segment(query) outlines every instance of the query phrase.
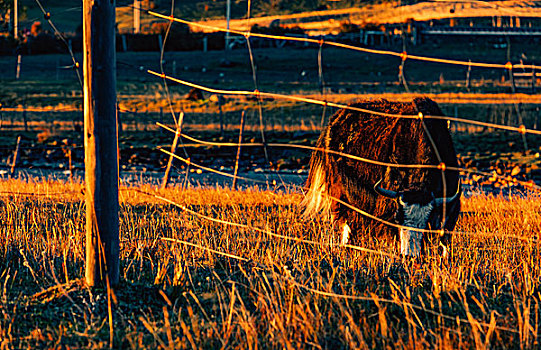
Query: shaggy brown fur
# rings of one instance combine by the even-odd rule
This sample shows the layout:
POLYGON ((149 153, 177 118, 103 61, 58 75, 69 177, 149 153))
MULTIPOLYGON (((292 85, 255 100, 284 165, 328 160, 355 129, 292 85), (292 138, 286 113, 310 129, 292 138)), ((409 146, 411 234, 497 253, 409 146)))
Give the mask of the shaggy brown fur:
MULTIPOLYGON (((335 223, 342 223, 346 220, 353 231, 351 239, 355 240, 356 235, 365 233, 378 236, 395 236, 397 230, 368 218, 328 198, 328 196, 337 198, 378 217, 391 221, 398 207, 396 202, 375 193, 373 189, 374 185, 379 179, 384 178, 381 186, 394 191, 411 191, 419 195, 443 197, 442 172, 438 170, 394 168, 371 164, 334 154, 314 150, 310 164, 310 171, 307 183, 308 192, 304 202, 306 206, 306 214, 313 215, 322 210, 330 210, 335 219, 335 223)), ((406 164, 439 164, 437 155, 423 127, 424 122, 437 147, 440 156, 447 167, 458 167, 456 155, 446 121, 428 118, 424 120, 387 117, 343 109, 332 116, 328 125, 323 131, 317 142, 317 147, 389 163, 406 164)), ((425 115, 443 115, 437 104, 428 98, 416 98, 410 103, 391 102, 384 100, 357 103, 351 105, 359 108, 395 114, 416 115, 421 112, 425 115)), ((446 170, 445 174, 446 188, 446 196, 451 197, 456 193, 459 182, 459 172, 446 170)), ((450 231, 454 228, 460 208, 460 198, 447 206, 447 219, 445 228, 450 231)), ((432 229, 437 227, 442 214, 440 209, 430 221, 432 229)))

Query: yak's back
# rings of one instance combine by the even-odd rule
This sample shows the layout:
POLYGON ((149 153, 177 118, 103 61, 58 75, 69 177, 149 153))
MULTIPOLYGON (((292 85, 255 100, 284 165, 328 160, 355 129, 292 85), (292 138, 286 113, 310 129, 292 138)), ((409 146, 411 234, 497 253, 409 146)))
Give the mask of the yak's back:
POLYGON ((420 112, 423 116, 444 116, 436 103, 428 98, 416 98, 411 102, 393 102, 385 100, 366 101, 350 104, 348 109, 342 109, 333 115, 317 142, 317 147, 331 152, 315 151, 312 156, 309 176, 307 184, 308 190, 304 203, 313 205, 307 207, 307 213, 313 214, 321 209, 330 208, 329 197, 336 197, 361 207, 377 215, 385 215, 388 211, 387 204, 376 199, 372 186, 381 178, 389 189, 399 191, 415 187, 439 195, 443 187, 454 188, 458 185, 458 173, 447 171, 446 176, 447 186, 442 186, 441 171, 418 168, 405 168, 375 164, 371 161, 394 164, 436 165, 442 162, 451 167, 457 166, 456 156, 445 118, 419 118, 420 112), (344 154, 366 159, 366 161, 349 157, 344 154))

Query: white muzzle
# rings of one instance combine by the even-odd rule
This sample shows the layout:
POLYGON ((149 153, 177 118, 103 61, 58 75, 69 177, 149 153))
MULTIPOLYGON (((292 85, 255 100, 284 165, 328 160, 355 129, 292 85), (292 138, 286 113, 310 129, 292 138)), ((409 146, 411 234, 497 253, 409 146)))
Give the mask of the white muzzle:
POLYGON ((401 247, 400 251, 402 255, 406 256, 410 256, 417 257, 419 256, 421 252, 422 232, 414 231, 401 228, 400 231, 400 235, 401 247))

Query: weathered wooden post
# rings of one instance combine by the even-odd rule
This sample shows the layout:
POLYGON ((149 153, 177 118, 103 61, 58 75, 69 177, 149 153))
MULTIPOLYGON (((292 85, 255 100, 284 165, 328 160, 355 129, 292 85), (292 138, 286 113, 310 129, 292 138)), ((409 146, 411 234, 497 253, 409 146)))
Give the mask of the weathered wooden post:
POLYGON ((234 190, 237 188, 237 177, 238 173, 240 156, 241 152, 242 143, 243 135, 245 120, 245 110, 243 110, 241 114, 241 118, 239 131, 238 148, 237 152, 235 165, 234 170, 234 174, 232 186, 234 190))
POLYGON ((471 60, 469 60, 468 68, 466 76, 466 87, 468 91, 470 91, 471 85, 471 60))
POLYGON ((23 108, 22 115, 24 127, 25 132, 28 132, 28 127, 27 114, 26 109, 23 103, 23 108))
POLYGON ((18 80, 20 79, 20 75, 21 67, 22 56, 19 54, 17 57, 16 74, 16 80, 18 80))
POLYGON ((223 102, 223 97, 220 95, 218 95, 218 99, 219 115, 220 132, 220 136, 223 137, 224 135, 224 119, 222 107, 223 102))
POLYGON ((175 135, 171 148, 170 155, 162 183, 161 189, 165 189, 166 188, 169 181, 170 173, 174 158, 174 154, 175 154, 178 143, 181 133, 181 122, 183 119, 184 115, 182 111, 179 117, 179 122, 177 125, 177 129, 175 133, 175 135))
POLYGON ((535 64, 532 68, 532 75, 531 88, 531 92, 534 93, 535 93, 536 87, 536 75, 535 64))
POLYGON ((89 286, 102 285, 116 285, 119 280, 119 222, 117 132, 116 109, 115 1, 99 0, 83 0, 83 62, 84 84, 84 127, 86 206, 86 266, 85 271, 86 281, 89 286))
POLYGON ((17 165, 19 158, 20 148, 21 136, 18 136, 16 144, 15 152, 14 153, 11 167, 10 172, 10 176, 13 176, 15 172, 15 169, 17 165))
POLYGON ((74 182, 73 170, 72 157, 72 147, 69 147, 68 150, 68 163, 69 175, 70 183, 73 184, 74 182))
POLYGON ((516 93, 516 87, 514 78, 513 67, 511 62, 508 62, 506 65, 508 68, 509 77, 511 86, 511 89, 512 93, 516 93))

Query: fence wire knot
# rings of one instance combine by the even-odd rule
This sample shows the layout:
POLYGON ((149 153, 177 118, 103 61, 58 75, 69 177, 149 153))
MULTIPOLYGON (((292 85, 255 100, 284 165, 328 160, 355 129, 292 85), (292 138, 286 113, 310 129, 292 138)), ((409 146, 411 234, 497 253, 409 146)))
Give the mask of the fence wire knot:
POLYGON ((522 124, 518 129, 519 133, 524 135, 525 133, 526 135, 526 129, 525 125, 522 124))
POLYGON ((422 112, 420 112, 419 111, 418 116, 419 119, 423 119, 424 116, 422 112))
POLYGON ((400 56, 403 62, 404 61, 407 59, 407 55, 408 56, 406 51, 403 51, 400 55, 400 56))
POLYGON ((513 65, 510 61, 505 64, 505 68, 508 70, 512 70, 513 66, 513 65))
POLYGON ((46 12, 45 14, 44 12, 44 17, 47 21, 48 20, 52 17, 51 16, 50 12, 46 12))
POLYGON ((438 169, 442 170, 440 171, 445 171, 446 169, 446 164, 443 162, 442 162, 438 165, 438 169))

